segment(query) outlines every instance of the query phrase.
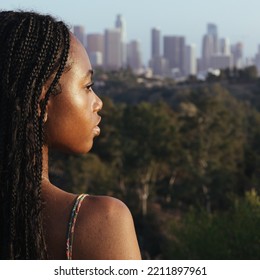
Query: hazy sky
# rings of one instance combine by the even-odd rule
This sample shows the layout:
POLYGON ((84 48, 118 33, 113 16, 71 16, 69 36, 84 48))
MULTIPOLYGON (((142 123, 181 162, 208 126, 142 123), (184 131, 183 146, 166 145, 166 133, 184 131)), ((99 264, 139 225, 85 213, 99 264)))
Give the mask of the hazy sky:
POLYGON ((152 27, 157 27, 161 29, 162 35, 185 35, 187 43, 195 43, 197 50, 197 56, 201 55, 201 40, 206 31, 206 24, 209 22, 215 23, 218 27, 218 31, 219 37, 228 37, 231 43, 242 41, 244 44, 245 56, 251 56, 255 54, 260 43, 260 0, 156 0, 68 0, 0 0, 0 9, 29 9, 51 14, 59 17, 71 25, 79 24, 84 25, 87 33, 91 33, 96 32, 103 33, 104 29, 113 27, 115 22, 115 18, 117 14, 122 14, 126 21, 127 35, 127 40, 138 39, 141 43, 143 56, 146 61, 150 56, 150 31, 152 27))

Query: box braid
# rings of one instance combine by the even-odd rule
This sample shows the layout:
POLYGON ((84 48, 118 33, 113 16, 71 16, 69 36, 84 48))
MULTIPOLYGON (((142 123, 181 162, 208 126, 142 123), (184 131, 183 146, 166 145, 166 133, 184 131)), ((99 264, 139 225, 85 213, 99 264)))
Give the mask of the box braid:
POLYGON ((44 141, 44 117, 48 100, 51 94, 55 94, 59 85, 59 80, 62 74, 66 70, 70 43, 69 31, 63 22, 55 21, 50 15, 41 15, 31 12, 1 11, 0 16, 0 259, 47 259, 47 252, 43 230, 41 188, 42 164, 42 148, 44 141), (45 84, 49 85, 45 97, 40 101, 42 89, 45 84))

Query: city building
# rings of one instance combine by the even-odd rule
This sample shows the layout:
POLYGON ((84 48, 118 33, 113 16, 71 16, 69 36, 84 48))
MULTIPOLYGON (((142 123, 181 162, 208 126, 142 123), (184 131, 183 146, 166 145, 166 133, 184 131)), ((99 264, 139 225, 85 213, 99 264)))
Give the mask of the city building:
POLYGON ((218 34, 217 27, 216 25, 212 23, 208 23, 207 26, 207 35, 212 37, 213 45, 213 54, 217 54, 219 51, 219 47, 218 34))
POLYGON ((122 60, 121 50, 122 46, 121 42, 121 34, 120 29, 116 28, 112 29, 107 29, 105 30, 104 43, 104 68, 108 70, 117 70, 123 67, 122 60))
POLYGON ((211 59, 210 64, 212 69, 217 69, 222 70, 220 69, 225 69, 229 68, 229 70, 232 66, 232 57, 229 53, 228 55, 224 54, 216 54, 211 57, 211 59))
POLYGON ((88 34, 86 38, 87 38, 86 43, 86 47, 88 52, 99 52, 104 53, 104 35, 102 34, 88 34))
POLYGON ((234 67, 240 69, 244 67, 243 60, 243 44, 240 42, 237 43, 232 45, 231 47, 231 51, 233 59, 233 63, 232 67, 234 67))
POLYGON ((208 23, 207 26, 207 33, 203 36, 202 43, 202 51, 201 64, 200 66, 202 71, 206 71, 210 68, 212 68, 211 62, 212 60, 212 56, 217 55, 219 52, 219 42, 218 37, 217 26, 216 25, 212 23, 208 23))
POLYGON ((115 23, 115 28, 119 29, 120 33, 121 47, 121 63, 122 67, 125 67, 127 63, 127 39, 126 28, 126 24, 124 18, 123 19, 122 15, 117 15, 115 23))
POLYGON ((211 67, 210 61, 211 63, 211 58, 214 54, 214 44, 213 37, 210 35, 207 34, 203 36, 202 47, 202 59, 201 64, 202 70, 206 70, 211 67))
POLYGON ((136 40, 133 40, 129 42, 127 46, 127 66, 131 68, 135 73, 140 73, 142 69, 142 62, 140 46, 140 42, 136 40))
POLYGON ((120 29, 121 39, 124 42, 126 42, 127 38, 126 31, 126 24, 124 18, 123 19, 122 15, 117 15, 115 23, 115 28, 116 28, 120 29))
POLYGON ((161 33, 159 29, 155 28, 154 27, 151 31, 151 59, 156 58, 161 56, 160 51, 161 35, 161 33))
POLYGON ((174 75, 174 77, 176 73, 179 76, 183 75, 185 71, 184 70, 185 50, 185 38, 182 36, 164 36, 163 39, 163 57, 168 61, 170 70, 174 75))
POLYGON ((195 76, 197 73, 197 61, 196 56, 195 45, 188 45, 185 47, 185 51, 184 68, 184 72, 185 76, 189 76, 191 75, 195 76))
POLYGON ((86 48, 90 58, 93 67, 99 67, 103 66, 104 52, 104 35, 102 34, 88 34, 86 37, 86 48))

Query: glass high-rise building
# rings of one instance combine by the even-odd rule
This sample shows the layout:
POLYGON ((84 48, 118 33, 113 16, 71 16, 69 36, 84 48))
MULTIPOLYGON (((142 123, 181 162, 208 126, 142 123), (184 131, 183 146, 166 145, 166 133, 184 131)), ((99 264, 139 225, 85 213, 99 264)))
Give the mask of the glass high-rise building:
POLYGON ((214 44, 213 37, 210 35, 207 34, 203 36, 202 47, 202 69, 205 70, 206 70, 211 67, 211 58, 214 54, 214 44))
POLYGON ((207 70, 212 67, 211 61, 213 56, 216 56, 219 52, 219 44, 217 27, 216 25, 212 23, 208 23, 207 26, 207 33, 203 36, 202 43, 202 53, 201 66, 202 70, 207 70))
POLYGON ((187 76, 192 75, 196 75, 197 73, 197 61, 196 56, 195 45, 187 45, 185 48, 185 60, 184 64, 185 74, 187 76))
POLYGON ((142 66, 142 62, 140 46, 140 42, 136 40, 133 40, 129 42, 127 46, 127 64, 133 71, 138 73, 138 71, 140 71, 142 66))
POLYGON ((123 64, 122 63, 122 53, 121 51, 122 47, 121 34, 120 29, 117 28, 113 29, 107 29, 105 30, 104 43, 104 66, 106 69, 117 70, 121 68, 122 68, 123 64))
POLYGON ((207 35, 212 37, 213 43, 213 54, 217 54, 219 52, 219 48, 218 33, 217 27, 216 25, 212 23, 208 23, 207 26, 207 35))
POLYGON ((178 69, 181 74, 184 74, 185 50, 185 37, 181 36, 164 36, 163 41, 163 54, 164 58, 168 61, 170 69, 178 69))
POLYGON ((102 34, 88 34, 86 38, 87 38, 86 47, 88 52, 99 52, 104 53, 104 35, 102 34))
POLYGON ((120 32, 121 48, 120 53, 121 51, 121 57, 122 63, 121 61, 122 67, 126 66, 127 60, 127 45, 126 41, 127 39, 126 28, 126 24, 124 19, 122 15, 117 15, 115 23, 115 28, 117 28, 120 32))
POLYGON ((157 28, 153 28, 151 31, 151 56, 152 60, 154 58, 160 57, 160 45, 161 35, 161 31, 157 28))
POLYGON ((88 34, 86 38, 86 48, 90 58, 91 64, 92 62, 93 67, 97 67, 103 66, 104 50, 104 35, 102 34, 88 34))

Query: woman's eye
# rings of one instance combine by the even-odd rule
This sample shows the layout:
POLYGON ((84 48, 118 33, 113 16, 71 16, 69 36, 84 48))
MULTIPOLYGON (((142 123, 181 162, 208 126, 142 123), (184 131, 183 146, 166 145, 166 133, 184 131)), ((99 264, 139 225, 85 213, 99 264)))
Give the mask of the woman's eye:
POLYGON ((85 88, 89 90, 94 86, 94 82, 91 83, 85 86, 85 88))

